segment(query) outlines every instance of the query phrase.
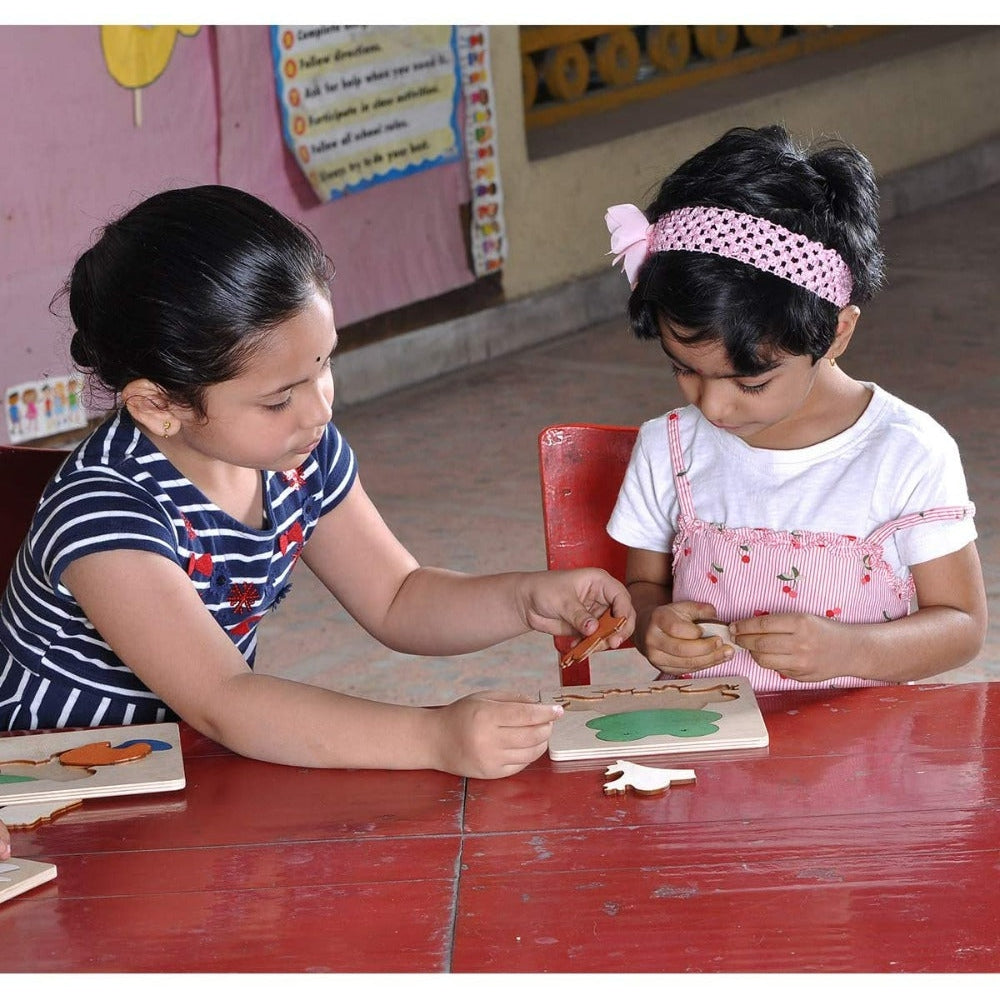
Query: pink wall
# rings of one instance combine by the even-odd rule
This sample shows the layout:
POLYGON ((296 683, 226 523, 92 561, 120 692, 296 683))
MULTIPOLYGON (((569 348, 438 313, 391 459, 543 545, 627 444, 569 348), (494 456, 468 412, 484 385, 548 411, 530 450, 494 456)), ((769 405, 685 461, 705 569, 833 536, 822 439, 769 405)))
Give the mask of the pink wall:
POLYGON ((330 203, 319 203, 282 141, 267 26, 206 26, 194 37, 179 36, 165 73, 141 93, 142 126, 133 123, 133 93, 115 83, 104 64, 98 26, 0 26, 0 282, 0 387, 70 370, 68 321, 49 315, 48 304, 97 227, 126 207, 163 188, 220 182, 249 190, 305 224, 319 237, 338 268, 333 297, 339 326, 468 284, 475 279, 469 267, 458 206, 469 197, 464 164, 450 164, 375 186, 330 203))

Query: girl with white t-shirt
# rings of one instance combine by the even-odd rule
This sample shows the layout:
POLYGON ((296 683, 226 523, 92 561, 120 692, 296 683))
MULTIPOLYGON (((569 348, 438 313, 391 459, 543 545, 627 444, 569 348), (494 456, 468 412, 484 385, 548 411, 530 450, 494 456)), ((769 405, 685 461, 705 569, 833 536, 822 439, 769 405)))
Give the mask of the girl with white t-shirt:
POLYGON ((877 183, 869 160, 845 143, 799 148, 781 126, 734 129, 669 174, 646 212, 625 204, 607 210, 611 247, 632 285, 628 315, 635 336, 659 341, 689 405, 643 424, 607 531, 629 548, 626 580, 638 616, 633 641, 653 666, 668 676, 746 676, 757 690, 900 683, 940 673, 969 661, 980 651, 986 631, 987 607, 971 505, 957 445, 933 418, 869 382, 853 379, 837 365, 856 328, 861 309, 883 281, 883 253, 879 244, 877 183), (732 641, 698 626, 707 620, 724 622, 732 641))

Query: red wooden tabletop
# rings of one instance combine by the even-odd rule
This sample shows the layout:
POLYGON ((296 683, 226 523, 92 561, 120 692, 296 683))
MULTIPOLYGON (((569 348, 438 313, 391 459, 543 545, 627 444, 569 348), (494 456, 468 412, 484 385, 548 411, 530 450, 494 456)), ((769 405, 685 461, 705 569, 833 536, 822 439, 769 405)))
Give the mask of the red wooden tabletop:
POLYGON ((653 758, 643 763, 694 768, 698 780, 655 797, 604 796, 605 763, 554 764, 545 757, 512 778, 479 782, 432 772, 326 771, 266 764, 237 757, 182 726, 187 787, 179 792, 89 801, 49 823, 13 834, 15 856, 56 863, 58 878, 0 905, 0 971, 37 972, 685 972, 993 972, 1000 969, 1000 685, 966 684, 758 696, 770 735, 769 749, 653 758))

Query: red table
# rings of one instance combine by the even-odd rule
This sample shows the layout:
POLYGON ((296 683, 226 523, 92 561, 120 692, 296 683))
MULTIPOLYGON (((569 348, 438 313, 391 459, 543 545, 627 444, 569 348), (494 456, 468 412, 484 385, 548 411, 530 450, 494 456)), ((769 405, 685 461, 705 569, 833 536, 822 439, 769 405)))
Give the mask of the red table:
POLYGON ((0 972, 298 972, 744 972, 807 971, 994 972, 1000 965, 1000 685, 968 684, 760 696, 771 739, 769 750, 651 759, 643 763, 695 768, 698 781, 654 798, 604 796, 604 763, 557 765, 544 758, 513 778, 487 782, 428 772, 330 771, 290 768, 242 759, 183 728, 187 788, 181 792, 92 801, 44 826, 14 833, 15 855, 57 863, 58 878, 0 906, 0 972))

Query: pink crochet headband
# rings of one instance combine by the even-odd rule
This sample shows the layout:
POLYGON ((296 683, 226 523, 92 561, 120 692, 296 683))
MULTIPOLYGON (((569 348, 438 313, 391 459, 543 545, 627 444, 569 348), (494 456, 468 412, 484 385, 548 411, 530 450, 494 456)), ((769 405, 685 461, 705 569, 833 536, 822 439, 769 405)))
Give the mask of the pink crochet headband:
POLYGON ((650 253, 671 250, 699 251, 738 260, 774 274, 806 289, 841 308, 849 304, 853 282, 848 266, 836 251, 762 218, 728 209, 711 207, 686 207, 664 214, 653 224, 649 224, 643 212, 635 205, 611 206, 604 217, 611 236, 611 253, 615 254, 613 265, 623 260, 623 271, 634 289, 639 269, 650 253))

